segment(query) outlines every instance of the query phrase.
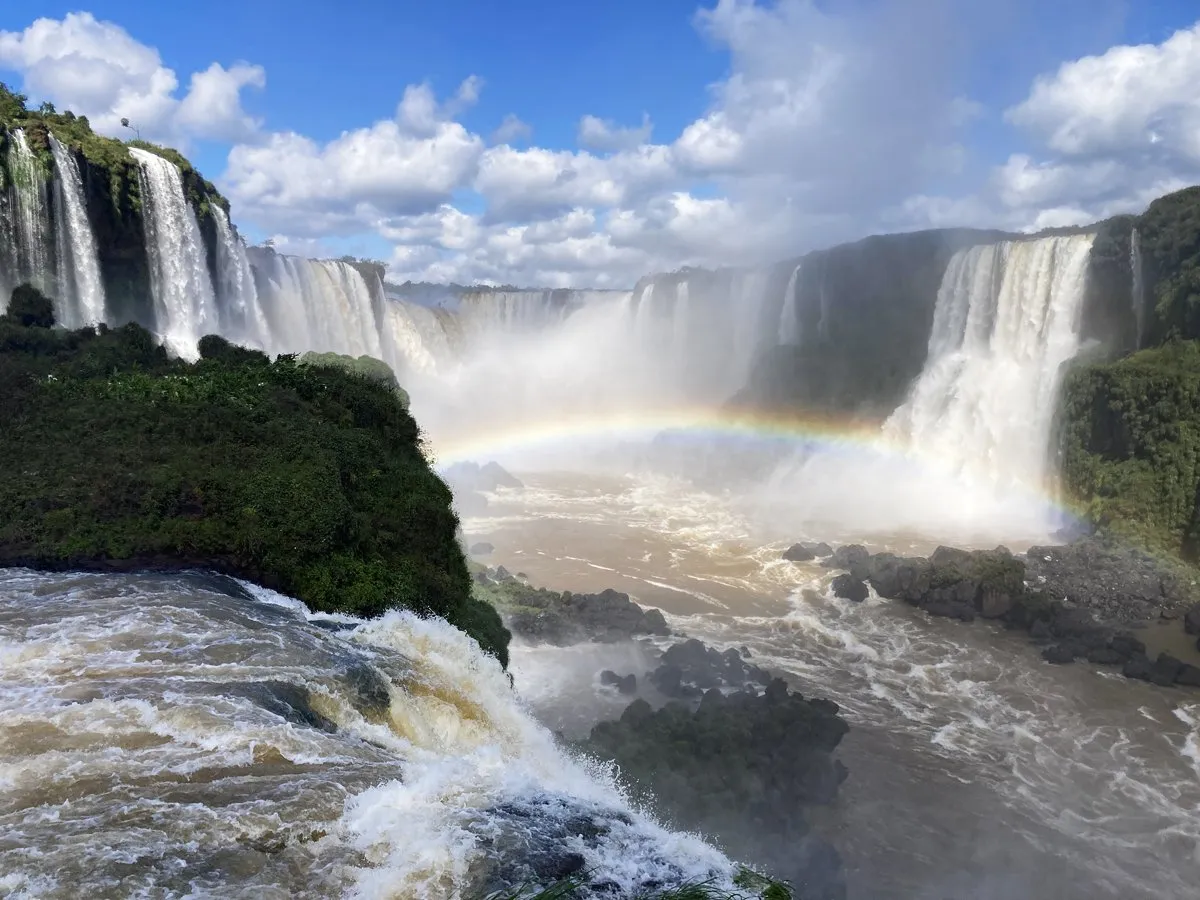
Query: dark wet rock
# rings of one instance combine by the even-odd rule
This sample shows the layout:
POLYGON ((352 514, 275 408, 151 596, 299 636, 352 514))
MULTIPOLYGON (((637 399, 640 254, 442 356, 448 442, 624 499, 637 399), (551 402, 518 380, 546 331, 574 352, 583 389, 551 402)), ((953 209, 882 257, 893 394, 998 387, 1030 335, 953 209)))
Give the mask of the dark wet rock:
POLYGON ((863 602, 869 597, 869 590, 865 582, 848 573, 843 573, 835 577, 831 584, 831 590, 834 596, 849 600, 853 602, 863 602))
POLYGON ((737 690, 770 684, 772 678, 765 670, 747 663, 736 649, 720 652, 692 638, 668 648, 663 654, 659 665, 650 675, 651 682, 664 696, 680 699, 697 698, 705 691, 712 689, 737 690))
POLYGON ((1099 665, 1120 665, 1130 657, 1110 647, 1091 647, 1085 655, 1088 662, 1099 665))
POLYGON ((1008 593, 993 591, 984 591, 981 597, 979 613, 983 618, 992 619, 1002 618, 1010 613, 1015 602, 1012 596, 1008 593))
POLYGON ((1145 644, 1129 632, 1119 632, 1110 639, 1109 647, 1126 659, 1145 654, 1146 650, 1145 644))
POLYGON ((1070 644, 1063 643, 1051 646, 1042 651, 1042 656, 1047 662, 1055 664, 1067 664, 1075 661, 1077 654, 1077 648, 1070 644))
POLYGON ((1175 683, 1183 668, 1184 664, 1178 659, 1163 651, 1153 663, 1149 676, 1151 683, 1162 686, 1169 686, 1175 683))
POLYGON ((747 646, 743 646, 739 648, 739 652, 743 659, 747 659, 752 656, 751 652, 747 646))
POLYGON ((782 555, 782 559, 786 561, 799 562, 804 562, 816 559, 817 555, 806 545, 797 543, 788 548, 782 555))
POLYGON ((610 686, 615 686, 621 694, 631 695, 637 692, 637 682, 636 677, 633 673, 623 676, 621 676, 610 670, 605 670, 600 673, 600 680, 602 684, 610 686))
POLYGON ((638 797, 650 802, 674 826, 712 835, 733 856, 805 887, 797 897, 844 898, 840 858, 831 845, 811 834, 804 809, 833 802, 847 771, 832 755, 848 729, 835 703, 807 700, 776 678, 760 696, 741 691, 726 695, 710 688, 694 708, 674 702, 655 712, 643 701, 634 701, 617 722, 597 724, 585 746, 593 754, 616 761, 638 797))
POLYGON ((1049 622, 1045 620, 1039 620, 1031 626, 1029 633, 1030 637, 1039 642, 1045 642, 1053 639, 1053 634, 1050 628, 1049 622))
POLYGON ((391 691, 389 681, 376 667, 364 660, 357 660, 348 666, 343 675, 352 706, 367 719, 373 721, 380 721, 389 713, 391 705, 391 691))
POLYGON ((1200 667, 1190 664, 1184 663, 1176 675, 1176 684, 1188 687, 1200 687, 1200 667))
POLYGON ((1184 629, 1187 634, 1200 634, 1200 603, 1197 603, 1186 610, 1184 617, 1184 629))
POLYGON ((920 558, 900 558, 888 553, 882 553, 872 557, 868 579, 871 585, 879 595, 887 599, 901 600, 917 606, 929 590, 930 574, 932 568, 927 560, 920 558))
POLYGON ((629 595, 609 589, 596 594, 578 594, 551 591, 527 585, 511 576, 502 566, 486 574, 484 595, 508 615, 508 626, 514 633, 528 640, 564 646, 587 641, 613 643, 647 635, 668 636, 671 632, 661 611, 652 609, 646 610, 630 600, 629 595))
POLYGON ((966 603, 952 599, 940 600, 930 601, 922 604, 921 608, 930 615, 940 617, 957 619, 964 622, 972 622, 975 618, 975 610, 966 603))
POLYGON ((1123 666, 1122 673, 1126 678, 1141 680, 1150 680, 1154 665, 1144 653, 1133 657, 1123 666))
POLYGON ((1110 536, 1096 535, 1082 538, 1068 545, 1031 548, 1026 555, 1027 573, 1031 586, 1044 591, 1056 600, 1067 600, 1076 606, 1088 608, 1103 622, 1118 624, 1159 619, 1163 611, 1174 612, 1183 610, 1200 602, 1195 572, 1129 546, 1110 536))
POLYGON ((859 580, 864 580, 869 577, 871 570, 871 554, 863 545, 848 545, 838 548, 826 559, 821 563, 824 567, 842 570, 846 571, 859 580))
POLYGON ((473 556, 481 556, 488 555, 494 552, 494 545, 489 542, 479 542, 472 545, 469 549, 469 553, 473 556))
POLYGON ((831 546, 823 542, 816 543, 795 543, 783 553, 782 558, 789 561, 803 562, 831 556, 834 552, 831 546))

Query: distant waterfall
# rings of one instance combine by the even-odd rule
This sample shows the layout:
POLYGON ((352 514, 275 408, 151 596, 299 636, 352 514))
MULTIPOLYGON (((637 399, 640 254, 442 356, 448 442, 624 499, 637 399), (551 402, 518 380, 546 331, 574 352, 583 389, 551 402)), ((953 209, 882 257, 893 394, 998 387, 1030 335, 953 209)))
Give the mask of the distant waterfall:
POLYGON ((234 232, 224 211, 220 206, 213 204, 211 208, 217 231, 216 258, 218 315, 222 334, 229 339, 267 348, 269 341, 268 327, 259 302, 253 274, 243 243, 234 232))
POLYGON ((779 345, 796 345, 800 344, 798 300, 796 293, 797 280, 802 266, 798 264, 793 270, 787 284, 784 294, 780 318, 778 341, 779 345))
POLYGON ((766 290, 769 274, 767 270, 753 269, 737 276, 734 282, 732 301, 733 335, 733 349, 732 372, 729 384, 731 392, 744 387, 748 382, 755 358, 762 344, 766 290))
POLYGON ((11 178, 8 197, 10 238, 12 250, 9 259, 3 261, 9 274, 3 303, 7 305, 8 295, 12 288, 27 281, 45 292, 53 293, 55 279, 49 210, 48 187, 46 172, 30 148, 23 129, 14 129, 11 133, 8 154, 8 167, 11 178))
POLYGON ((173 163, 151 152, 131 147, 130 152, 139 165, 144 224, 157 331, 167 347, 184 358, 197 358, 197 342, 202 335, 219 332, 215 294, 208 271, 204 245, 195 215, 185 196, 180 172, 173 163))
POLYGON ((674 359, 677 365, 683 366, 689 357, 690 311, 691 302, 688 282, 685 278, 676 284, 676 294, 674 307, 672 313, 672 347, 674 359))
POLYGON ((51 134, 49 142, 56 169, 54 215, 54 225, 59 274, 58 283, 59 321, 64 325, 73 328, 100 323, 105 318, 105 297, 96 243, 87 212, 82 179, 75 156, 51 134))
POLYGON ((1080 320, 1093 235, 1075 235, 981 245, 957 252, 950 261, 938 293, 926 364, 908 399, 885 424, 884 433, 925 454, 943 457, 957 468, 979 470, 999 481, 1019 480, 1039 486, 1046 477, 1051 428, 1063 364, 1076 354, 1080 344, 1080 320))
POLYGON ((1132 275, 1131 296, 1132 307, 1136 325, 1134 350, 1140 349, 1144 335, 1145 305, 1145 295, 1143 263, 1138 229, 1134 227, 1131 234, 1130 251, 1130 266, 1132 275))
POLYGON ((254 263, 259 272, 259 297, 269 329, 271 348, 277 352, 301 352, 309 350, 355 355, 369 355, 394 364, 394 360, 385 358, 383 343, 375 318, 369 287, 359 271, 347 262, 339 260, 312 260, 266 252, 255 256, 254 263))

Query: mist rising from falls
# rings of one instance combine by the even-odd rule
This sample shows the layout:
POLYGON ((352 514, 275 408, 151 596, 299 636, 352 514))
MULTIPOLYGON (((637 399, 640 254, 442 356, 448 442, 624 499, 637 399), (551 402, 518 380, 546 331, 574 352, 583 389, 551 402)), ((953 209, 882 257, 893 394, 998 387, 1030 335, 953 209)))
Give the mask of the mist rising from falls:
POLYGON ((3 301, 6 307, 12 287, 28 281, 43 291, 49 291, 54 283, 53 247, 49 209, 48 183, 45 171, 29 146, 23 128, 11 131, 8 152, 8 168, 11 178, 7 197, 6 230, 10 249, 6 259, 0 259, 0 274, 9 273, 3 301))
POLYGON ((893 414, 884 428, 884 435, 902 440, 916 451, 945 459, 954 468, 982 474, 1000 483, 1019 482, 1037 487, 1046 483, 1049 470, 1051 431, 1063 365, 1079 351, 1081 315, 1093 235, 1071 235, 977 246, 957 253, 950 262, 938 296, 926 365, 907 402, 893 414))
POLYGON ((195 214, 185 195, 180 171, 174 164, 154 153, 138 148, 129 148, 139 167, 143 216, 157 331, 161 340, 171 351, 184 358, 194 359, 198 356, 197 346, 200 336, 220 331, 215 294, 207 265, 205 249, 195 214))
POLYGON ((105 316, 105 298, 96 244, 88 216, 81 175, 75 157, 51 134, 48 138, 55 166, 55 234, 59 275, 58 283, 59 321, 71 328, 102 322, 105 316))

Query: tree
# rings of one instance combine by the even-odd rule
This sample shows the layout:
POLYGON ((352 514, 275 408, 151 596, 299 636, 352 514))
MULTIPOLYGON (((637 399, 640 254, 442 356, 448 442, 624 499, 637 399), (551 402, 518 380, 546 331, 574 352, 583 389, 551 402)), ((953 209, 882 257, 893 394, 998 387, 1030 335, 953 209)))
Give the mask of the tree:
POLYGON ((51 328, 55 323, 55 319, 52 301, 34 286, 28 283, 18 286, 13 290, 7 311, 2 318, 25 327, 51 328))
POLYGON ((51 116, 56 114, 56 109, 53 103, 49 101, 43 101, 39 107, 39 114, 43 116, 51 116))

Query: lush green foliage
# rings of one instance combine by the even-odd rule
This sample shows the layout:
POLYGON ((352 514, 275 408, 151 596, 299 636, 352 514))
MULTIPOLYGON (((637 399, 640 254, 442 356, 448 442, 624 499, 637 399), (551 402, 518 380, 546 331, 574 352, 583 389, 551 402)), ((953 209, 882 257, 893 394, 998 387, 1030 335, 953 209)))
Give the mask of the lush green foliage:
POLYGON ((1110 364, 1082 366, 1068 375, 1063 396, 1063 479, 1069 491, 1087 505, 1089 514, 1100 523, 1130 532, 1149 545, 1193 556, 1200 525, 1197 516, 1197 490, 1200 485, 1200 342, 1171 342, 1110 364))
POLYGON ((5 315, 0 326, 0 458, 9 462, 0 469, 0 563, 56 567, 205 566, 249 578, 297 597, 315 608, 373 616, 397 606, 442 616, 475 636, 484 648, 506 662, 508 634, 494 609, 472 598, 449 490, 430 469, 419 447, 419 428, 389 388, 338 368, 299 365, 289 356, 272 363, 264 355, 206 337, 201 361, 193 365, 169 358, 148 332, 133 324, 116 330, 65 332, 22 325, 20 316, 5 315))
POLYGON ((409 407, 410 398, 406 391, 400 386, 394 372, 389 365, 381 360, 365 355, 354 357, 330 352, 320 353, 311 351, 301 355, 297 361, 299 365, 304 365, 331 367, 349 371, 376 382, 393 391, 405 408, 409 407))
POLYGON ((1200 339, 1200 187, 1192 187, 1156 199, 1137 221, 1147 279, 1147 288, 1151 291, 1155 312, 1151 337, 1157 342, 1173 338, 1200 339))

